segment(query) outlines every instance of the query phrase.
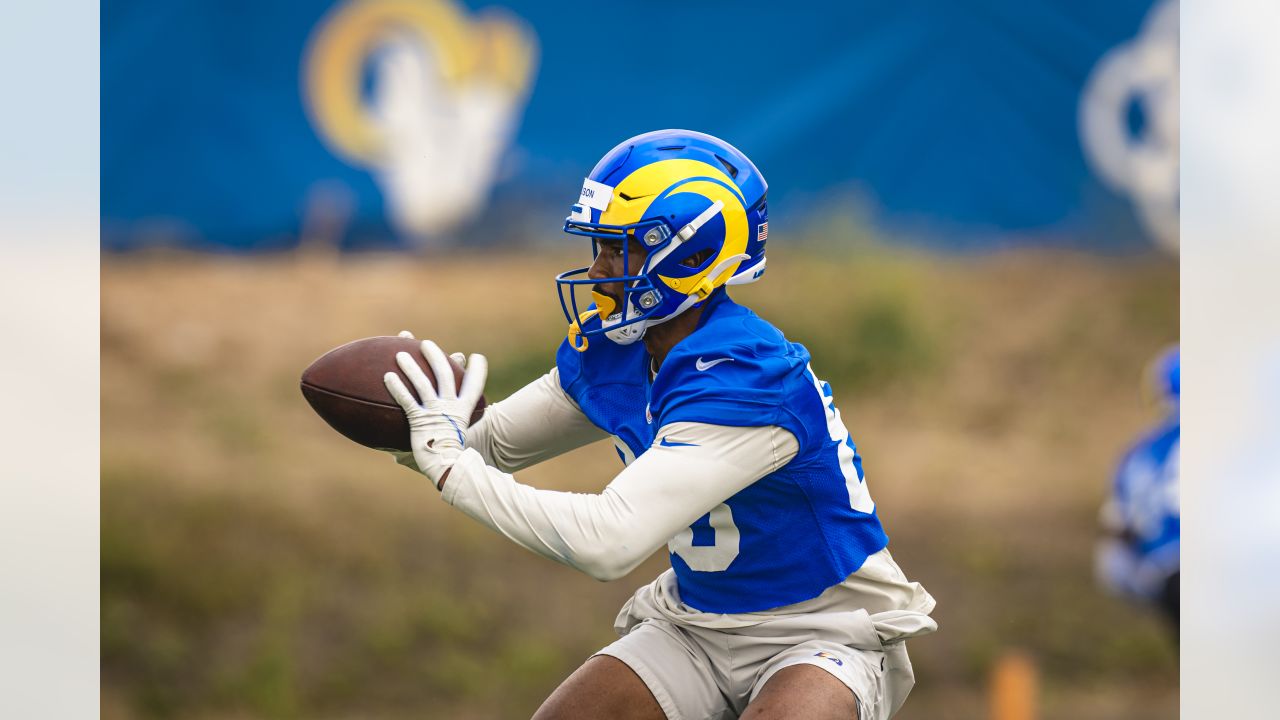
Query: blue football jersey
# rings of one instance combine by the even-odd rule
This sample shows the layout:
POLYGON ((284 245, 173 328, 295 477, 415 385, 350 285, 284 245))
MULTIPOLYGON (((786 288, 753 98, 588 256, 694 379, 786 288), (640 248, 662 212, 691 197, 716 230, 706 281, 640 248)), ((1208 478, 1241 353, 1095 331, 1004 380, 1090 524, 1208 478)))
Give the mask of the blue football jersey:
POLYGON ((808 350, 787 340, 778 330, 721 291, 708 300, 696 330, 672 349, 651 381, 649 355, 641 342, 625 346, 597 338, 582 353, 563 343, 556 356, 562 387, 596 425, 613 435, 624 464, 647 451, 660 427, 678 421, 745 427, 777 425, 793 433, 799 444, 798 453, 787 465, 747 487, 706 514, 668 544, 682 602, 703 612, 734 613, 761 611, 810 599, 846 578, 888 542, 865 483, 859 453, 834 404, 831 388, 812 374, 808 350))
POLYGON ((1138 441, 1122 460, 1113 485, 1113 499, 1131 548, 1146 563, 1158 566, 1167 573, 1177 571, 1179 564, 1180 526, 1179 476, 1180 418, 1176 415, 1138 441))

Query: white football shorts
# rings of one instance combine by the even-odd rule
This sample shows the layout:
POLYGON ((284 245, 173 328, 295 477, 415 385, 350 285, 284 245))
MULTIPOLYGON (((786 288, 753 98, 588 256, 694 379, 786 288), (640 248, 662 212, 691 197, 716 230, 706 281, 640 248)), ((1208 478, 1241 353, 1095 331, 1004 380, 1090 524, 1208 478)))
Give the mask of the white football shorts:
POLYGON ((639 594, 623 608, 615 626, 621 638, 596 653, 612 656, 629 665, 646 684, 670 720, 717 720, 738 717, 771 677, 783 668, 806 663, 831 673, 854 693, 859 707, 859 720, 885 720, 898 710, 915 681, 903 640, 882 644, 877 619, 864 610, 824 612, 766 617, 758 615, 723 615, 715 628, 682 621, 648 602, 639 594))

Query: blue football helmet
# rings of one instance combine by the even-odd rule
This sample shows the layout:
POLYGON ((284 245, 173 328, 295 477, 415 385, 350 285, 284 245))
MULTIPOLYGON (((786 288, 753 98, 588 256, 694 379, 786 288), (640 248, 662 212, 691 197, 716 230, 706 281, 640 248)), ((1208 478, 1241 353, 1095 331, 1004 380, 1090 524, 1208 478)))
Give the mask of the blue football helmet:
POLYGON ((609 151, 590 172, 564 226, 565 233, 592 238, 593 255, 599 253, 599 239, 639 242, 647 254, 640 268, 629 268, 629 253, 624 252, 624 274, 617 278, 587 279, 589 266, 561 273, 556 278, 562 308, 570 325, 568 335, 571 346, 584 351, 590 338, 602 335, 619 344, 630 344, 641 338, 648 327, 667 321, 702 303, 723 285, 752 283, 764 273, 767 232, 767 184, 756 166, 732 145, 710 135, 686 130, 660 130, 630 138, 609 151), (611 297, 592 291, 593 305, 580 311, 575 294, 577 287, 621 282, 624 292, 620 308, 611 297), (684 263, 701 252, 708 256, 693 267, 684 263))

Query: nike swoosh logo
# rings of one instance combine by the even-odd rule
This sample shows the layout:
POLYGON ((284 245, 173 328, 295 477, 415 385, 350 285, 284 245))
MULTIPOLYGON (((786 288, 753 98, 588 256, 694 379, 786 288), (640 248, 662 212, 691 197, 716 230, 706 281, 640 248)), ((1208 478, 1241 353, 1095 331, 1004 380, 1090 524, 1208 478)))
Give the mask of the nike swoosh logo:
POLYGON ((699 445, 691 443, 675 442, 670 441, 665 437, 660 439, 659 445, 663 447, 696 447, 699 445))
POLYGON ((696 369, 699 371, 705 371, 721 363, 732 361, 734 358, 721 358, 708 362, 704 362, 700 356, 695 363, 696 369))

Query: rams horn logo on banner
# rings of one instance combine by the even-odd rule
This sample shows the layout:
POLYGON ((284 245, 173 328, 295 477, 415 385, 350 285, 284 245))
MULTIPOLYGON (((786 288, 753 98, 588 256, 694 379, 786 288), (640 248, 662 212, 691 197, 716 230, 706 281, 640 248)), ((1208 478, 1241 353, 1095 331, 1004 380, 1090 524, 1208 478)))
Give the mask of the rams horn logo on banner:
POLYGON ((303 58, 303 95, 314 128, 333 153, 352 164, 370 169, 383 192, 392 226, 414 237, 429 238, 446 233, 480 212, 524 107, 537 56, 536 37, 526 23, 509 13, 490 8, 471 18, 450 0, 345 0, 328 13, 314 29, 303 58))

